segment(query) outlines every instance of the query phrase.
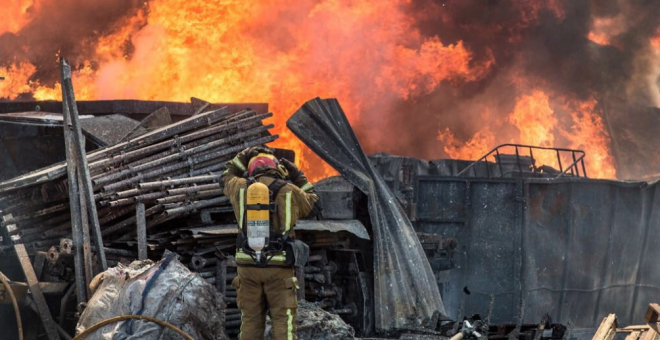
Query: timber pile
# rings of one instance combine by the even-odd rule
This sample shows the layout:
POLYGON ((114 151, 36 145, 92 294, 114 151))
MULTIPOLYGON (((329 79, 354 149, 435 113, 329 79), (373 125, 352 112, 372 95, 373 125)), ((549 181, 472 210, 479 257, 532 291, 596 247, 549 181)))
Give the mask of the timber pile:
MULTIPOLYGON (((199 209, 217 207, 230 211, 228 199, 222 195, 220 172, 226 162, 242 149, 274 141, 279 136, 268 133, 274 125, 264 125, 263 120, 273 115, 269 113, 262 114, 249 110, 231 113, 225 108, 206 112, 111 147, 90 153, 87 158, 104 246, 117 242, 129 243, 136 238, 136 207, 143 209, 149 234, 156 233, 155 228, 173 220, 188 216, 199 209)), ((65 164, 59 164, 52 167, 26 176, 32 183, 15 187, 5 185, 0 188, 1 225, 14 243, 22 243, 33 253, 61 244, 59 240, 71 238, 71 221, 68 187, 65 164)), ((109 265, 116 261, 109 250, 109 265)))
POLYGON ((646 311, 645 318, 646 324, 642 325, 631 325, 620 328, 618 325, 616 314, 610 314, 604 318, 594 334, 591 340, 612 340, 616 338, 618 339, 633 340, 656 340, 660 338, 659 319, 660 321, 660 306, 656 303, 650 303, 646 311))

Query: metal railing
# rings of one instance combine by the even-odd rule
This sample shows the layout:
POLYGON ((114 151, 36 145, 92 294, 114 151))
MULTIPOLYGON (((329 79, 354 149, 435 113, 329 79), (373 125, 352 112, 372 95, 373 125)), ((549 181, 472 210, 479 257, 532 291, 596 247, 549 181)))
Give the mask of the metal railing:
POLYGON ((557 179, 563 176, 580 177, 587 178, 586 168, 584 163, 584 159, 586 155, 585 151, 579 150, 562 148, 546 147, 517 144, 501 144, 493 149, 483 156, 458 173, 457 176, 462 176, 472 170, 474 175, 478 177, 477 170, 477 164, 484 164, 487 174, 489 178, 500 177, 515 172, 516 170, 504 172, 502 165, 502 155, 511 155, 509 154, 500 153, 500 149, 507 147, 514 147, 515 153, 517 172, 522 176, 524 173, 541 174, 541 170, 536 166, 534 156, 533 150, 548 150, 556 152, 557 162, 559 169, 559 174, 554 178, 557 179), (531 160, 529 171, 523 171, 523 167, 520 159, 528 155, 522 155, 521 151, 528 150, 529 157, 531 160), (499 176, 495 176, 495 171, 491 174, 490 164, 487 160, 489 156, 494 156, 499 170, 499 176), (568 167, 564 168, 562 161, 562 155, 570 154, 570 158, 573 162, 568 167), (580 166, 582 169, 582 176, 580 173, 580 166))

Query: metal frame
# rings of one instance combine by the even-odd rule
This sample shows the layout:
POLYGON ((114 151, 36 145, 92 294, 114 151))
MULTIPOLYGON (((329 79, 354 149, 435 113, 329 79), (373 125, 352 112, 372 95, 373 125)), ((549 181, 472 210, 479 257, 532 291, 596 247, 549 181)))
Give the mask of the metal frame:
MULTIPOLYGON (((476 165, 481 163, 485 164, 488 176, 488 178, 502 178, 503 176, 512 172, 503 173, 502 164, 499 160, 500 156, 500 148, 509 147, 514 147, 518 169, 518 173, 522 175, 523 171, 520 160, 521 154, 519 149, 528 149, 530 158, 534 160, 533 150, 550 150, 556 152, 560 173, 554 180, 569 174, 569 169, 572 177, 587 177, 586 168, 584 163, 584 159, 586 155, 585 151, 574 149, 534 146, 529 145, 507 143, 499 145, 474 162, 457 174, 457 177, 461 177, 472 169, 474 176, 478 176, 477 174, 476 165), (495 153, 500 175, 496 177, 495 174, 491 174, 487 158, 495 153), (569 166, 564 169, 561 158, 561 153, 570 153, 573 161, 569 166), (582 176, 580 174, 580 167, 582 167, 582 176), (576 158, 576 153, 579 156, 576 158)), ((536 166, 532 162, 533 173, 537 172, 536 166)))

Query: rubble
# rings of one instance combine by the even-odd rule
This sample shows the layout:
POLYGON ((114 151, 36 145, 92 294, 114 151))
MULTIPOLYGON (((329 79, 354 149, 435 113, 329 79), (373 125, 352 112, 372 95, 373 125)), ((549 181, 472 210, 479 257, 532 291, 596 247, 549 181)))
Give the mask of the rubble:
MULTIPOLYGON (((349 325, 336 314, 330 313, 322 309, 315 304, 304 301, 299 301, 297 324, 297 334, 298 340, 351 340, 355 338, 355 330, 349 325)), ((266 332, 265 340, 272 340, 270 319, 267 317, 266 332)))
MULTIPOLYGON (((228 339, 224 332, 225 308, 221 295, 216 294, 214 287, 206 282, 201 276, 193 274, 174 257, 170 259, 166 258, 156 263, 149 261, 136 261, 125 267, 121 264, 100 274, 98 278, 101 282, 78 321, 77 333, 81 333, 93 325, 115 316, 132 315, 140 315, 151 316, 174 325, 197 340, 221 340, 228 339)), ((127 320, 102 327, 89 335, 90 339, 108 340, 151 339, 179 339, 179 336, 157 324, 131 320, 127 320)))

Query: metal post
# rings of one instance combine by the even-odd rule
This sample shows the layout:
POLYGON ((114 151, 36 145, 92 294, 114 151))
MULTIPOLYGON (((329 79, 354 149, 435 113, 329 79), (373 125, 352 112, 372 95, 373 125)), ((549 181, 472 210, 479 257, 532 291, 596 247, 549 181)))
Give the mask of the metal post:
POLYGON ((138 260, 146 260, 147 258, 146 229, 145 204, 140 201, 136 206, 136 222, 137 228, 138 250, 138 260))
POLYGON ((485 158, 484 161, 485 167, 486 165, 487 174, 488 178, 491 178, 490 170, 488 164, 487 158, 485 158))
POLYGON ((576 152, 572 151, 572 155, 573 161, 572 167, 576 168, 575 169, 576 175, 578 177, 580 177, 579 168, 577 164, 577 161, 575 157, 575 153, 576 152))
POLYGON ((103 249, 103 244, 98 215, 94 198, 93 188, 82 135, 74 92, 72 84, 70 67, 64 58, 61 59, 62 75, 62 86, 63 96, 66 97, 66 102, 63 97, 63 108, 67 105, 67 109, 62 111, 65 115, 69 115, 68 120, 65 125, 65 129, 72 130, 73 140, 77 145, 75 154, 79 169, 82 195, 87 203, 87 209, 92 226, 92 233, 94 237, 94 242, 97 248, 97 255, 99 259, 102 271, 107 270, 107 263, 103 249))
MULTIPOLYGON (((63 118, 67 170, 71 221, 75 273, 76 295, 78 304, 83 303, 87 301, 87 293, 84 272, 83 236, 81 224, 82 224, 81 218, 80 195, 77 176, 77 161, 75 157, 74 138, 72 131, 68 128, 69 124, 69 108, 66 102, 65 88, 62 86, 63 118)), ((62 78, 64 78, 64 68, 62 68, 62 78)))
POLYGON ((503 177, 504 173, 503 172, 501 161, 501 157, 499 153, 499 148, 495 150, 497 155, 496 160, 497 161, 500 172, 500 177, 503 177))
POLYGON ((47 334, 49 340, 61 340, 57 327, 51 314, 44 296, 39 285, 39 282, 37 278, 24 245, 22 244, 14 245, 15 251, 26 278, 30 291, 31 292, 39 313, 42 322, 47 334))
POLYGON ((523 177, 522 176, 522 172, 523 174, 522 168, 520 162, 520 158, 519 153, 518 146, 515 146, 516 158, 519 171, 519 176, 523 177))
POLYGON ((560 151, 558 150, 556 150, 557 156, 560 172, 561 173, 563 174, 564 170, 563 169, 562 163, 560 155, 560 151))

